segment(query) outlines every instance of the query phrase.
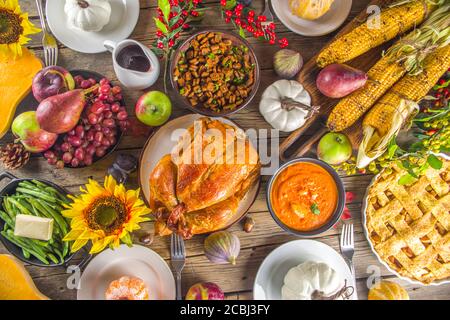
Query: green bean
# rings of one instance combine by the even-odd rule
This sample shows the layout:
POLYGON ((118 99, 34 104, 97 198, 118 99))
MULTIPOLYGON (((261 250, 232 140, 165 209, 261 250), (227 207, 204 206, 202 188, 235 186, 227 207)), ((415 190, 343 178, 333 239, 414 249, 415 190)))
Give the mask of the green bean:
POLYGON ((32 212, 31 212, 25 207, 15 199, 11 198, 9 198, 9 200, 11 203, 21 211, 17 213, 29 214, 27 215, 32 215, 32 212))
POLYGON ((32 181, 36 186, 44 188, 47 187, 49 187, 47 184, 37 180, 33 179, 32 181))
POLYGON ((11 226, 9 227, 14 228, 14 224, 12 220, 5 212, 0 210, 0 218, 5 221, 5 224, 11 226))
POLYGON ((61 236, 65 234, 66 233, 66 229, 63 229, 60 225, 57 220, 51 212, 44 207, 42 202, 38 201, 37 199, 33 199, 32 202, 33 206, 46 217, 54 220, 54 232, 61 235, 61 236))
POLYGON ((9 198, 7 197, 5 197, 3 202, 4 206, 3 206, 6 212, 10 217, 11 219, 15 219, 15 214, 12 207, 11 203, 9 202, 9 198))
POLYGON ((59 257, 61 263, 63 263, 65 259, 64 260, 64 255, 62 253, 59 249, 59 248, 54 247, 52 248, 54 253, 59 257))
POLYGON ((13 197, 13 199, 19 202, 19 204, 26 208, 30 213, 32 216, 33 212, 33 209, 30 203, 27 201, 23 199, 17 199, 13 197))
POLYGON ((40 191, 36 191, 25 188, 20 187, 15 190, 18 192, 19 192, 35 196, 36 197, 53 203, 57 202, 55 198, 50 196, 47 194, 40 191))
POLYGON ((24 248, 22 248, 22 253, 25 258, 28 259, 30 258, 30 252, 24 248))
POLYGON ((36 200, 46 209, 46 210, 49 214, 50 213, 55 220, 55 222, 57 222, 63 232, 62 231, 63 235, 67 234, 67 228, 68 226, 60 213, 57 212, 51 207, 46 203, 43 201, 36 200))
POLYGON ((25 245, 24 244, 17 241, 17 238, 10 237, 7 233, 7 232, 2 231, 1 234, 8 240, 12 243, 23 249, 25 248, 30 254, 34 256, 39 260, 45 264, 49 264, 48 260, 45 258, 45 254, 44 256, 39 253, 34 251, 34 250, 29 248, 25 245))
POLYGON ((50 253, 47 254, 47 255, 53 263, 58 264, 59 262, 59 261, 55 256, 54 254, 50 253))

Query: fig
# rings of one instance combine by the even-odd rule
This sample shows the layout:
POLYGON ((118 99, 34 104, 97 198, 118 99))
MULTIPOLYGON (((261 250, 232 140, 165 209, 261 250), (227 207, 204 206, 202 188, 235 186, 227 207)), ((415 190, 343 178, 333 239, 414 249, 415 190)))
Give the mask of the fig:
POLYGON ((75 89, 75 83, 74 79, 70 73, 65 69, 61 67, 57 66, 50 66, 43 69, 36 74, 33 79, 32 84, 32 89, 33 95, 38 102, 40 102, 49 97, 71 90, 75 89))
POLYGON ((294 51, 289 49, 280 49, 274 56, 274 69, 277 74, 281 77, 287 79, 293 78, 301 69, 303 65, 303 59, 299 52, 294 51))
POLYGON ((187 300, 224 300, 225 297, 223 292, 220 287, 216 284, 211 282, 204 282, 202 283, 198 283, 192 286, 188 291, 185 298, 187 300))
POLYGON ((204 244, 204 248, 206 257, 212 262, 218 264, 224 264, 231 263, 232 265, 236 264, 236 258, 238 257, 240 250, 240 243, 239 238, 235 235, 227 231, 220 231, 212 234, 207 237, 204 244))
POLYGON ((344 64, 331 64, 323 69, 319 74, 316 81, 317 88, 326 96, 332 98, 342 98, 359 89, 364 86, 368 78, 367 74, 362 71, 344 64))
POLYGON ((353 151, 351 143, 347 136, 343 134, 331 132, 324 135, 319 142, 317 152, 318 158, 326 162, 331 165, 338 165, 348 160, 351 156, 353 151))

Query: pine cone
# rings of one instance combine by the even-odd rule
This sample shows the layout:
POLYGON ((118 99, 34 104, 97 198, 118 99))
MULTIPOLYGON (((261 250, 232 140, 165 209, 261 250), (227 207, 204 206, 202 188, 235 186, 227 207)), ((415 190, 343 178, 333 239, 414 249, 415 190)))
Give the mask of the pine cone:
POLYGON ((0 161, 2 161, 5 168, 14 170, 22 167, 27 164, 30 158, 30 152, 28 152, 22 144, 18 143, 10 143, 6 145, 1 147, 0 148, 0 161))

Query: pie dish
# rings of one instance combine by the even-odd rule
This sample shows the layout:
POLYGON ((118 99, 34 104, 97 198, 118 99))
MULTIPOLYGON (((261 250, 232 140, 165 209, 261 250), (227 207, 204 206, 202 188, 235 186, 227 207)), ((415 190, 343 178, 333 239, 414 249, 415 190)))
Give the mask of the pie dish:
POLYGON ((258 182, 260 175, 260 163, 257 151, 243 131, 218 119, 204 118, 199 118, 183 132, 174 149, 161 157, 147 178, 149 182, 149 204, 155 215, 155 233, 163 236, 176 232, 187 239, 196 234, 208 233, 225 228, 233 222, 239 214, 240 204, 248 193, 258 182))
POLYGON ((439 171, 429 167, 420 178, 407 185, 400 185, 398 182, 401 177, 406 174, 406 170, 395 163, 381 172, 374 180, 367 192, 365 210, 365 221, 366 235, 374 251, 378 257, 390 270, 407 279, 423 284, 441 284, 450 280, 450 163, 447 157, 439 156, 443 164, 439 171))

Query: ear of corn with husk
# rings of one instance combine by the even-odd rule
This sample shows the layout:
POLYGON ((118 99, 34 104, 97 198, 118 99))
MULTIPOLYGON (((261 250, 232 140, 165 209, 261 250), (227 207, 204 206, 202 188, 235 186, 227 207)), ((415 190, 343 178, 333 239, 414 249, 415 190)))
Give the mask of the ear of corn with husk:
POLYGON ((395 86, 387 93, 380 100, 370 111, 363 120, 363 131, 364 137, 359 149, 357 161, 357 166, 361 168, 365 167, 372 161, 383 154, 386 150, 388 143, 401 129, 417 108, 417 104, 433 87, 439 79, 450 67, 450 44, 436 50, 425 59, 423 72, 418 75, 408 75, 395 84, 395 86))
MULTIPOLYGON (((425 23, 418 29, 412 32, 399 41, 393 46, 393 50, 383 56, 368 72, 368 81, 364 87, 344 98, 335 106, 329 116, 327 124, 331 131, 341 131, 351 126, 373 106, 376 101, 380 98, 399 80, 408 72, 412 71, 410 67, 417 71, 416 67, 420 65, 425 57, 438 48, 447 45, 450 40, 450 35, 448 22, 449 16, 449 5, 445 5, 442 9, 447 9, 435 11, 425 23), (413 45, 414 49, 404 49, 405 44, 408 46, 413 45), (404 64, 407 60, 408 64, 404 64), (417 36, 419 31, 420 36, 417 36)), ((418 72, 410 72, 414 75, 418 72)))
MULTIPOLYGON (((330 64, 337 63, 344 63, 351 60, 388 41, 422 23, 430 12, 437 8, 436 3, 442 1, 420 0, 406 0, 382 10, 379 16, 379 26, 373 25, 368 21, 363 23, 348 33, 338 38, 322 50, 319 54, 316 62, 319 67, 324 67, 330 64)), ((373 21, 377 25, 376 16, 373 21)))

